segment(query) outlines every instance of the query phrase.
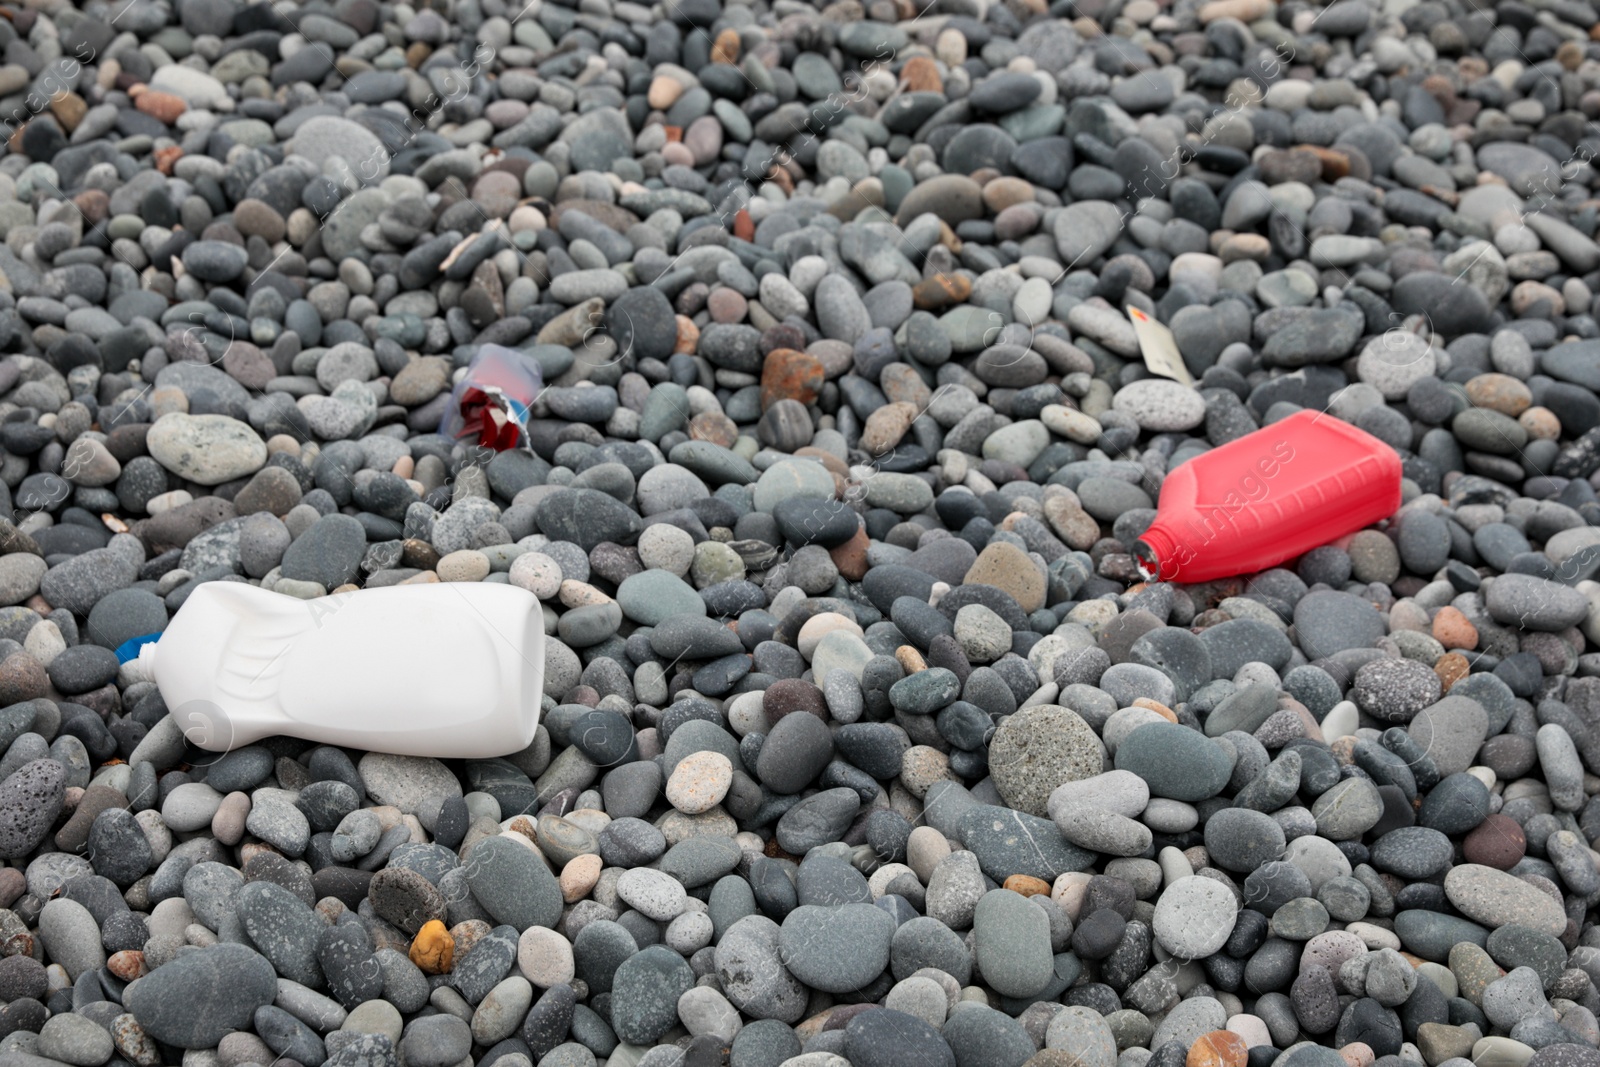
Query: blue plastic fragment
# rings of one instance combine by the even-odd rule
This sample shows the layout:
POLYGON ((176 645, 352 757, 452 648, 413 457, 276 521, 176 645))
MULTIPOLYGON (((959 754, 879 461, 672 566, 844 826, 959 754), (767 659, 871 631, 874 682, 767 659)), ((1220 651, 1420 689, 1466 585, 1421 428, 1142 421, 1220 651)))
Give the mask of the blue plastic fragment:
POLYGON ((142 646, 158 641, 162 634, 158 632, 138 636, 129 639, 120 645, 115 652, 120 664, 124 664, 139 657, 142 646))

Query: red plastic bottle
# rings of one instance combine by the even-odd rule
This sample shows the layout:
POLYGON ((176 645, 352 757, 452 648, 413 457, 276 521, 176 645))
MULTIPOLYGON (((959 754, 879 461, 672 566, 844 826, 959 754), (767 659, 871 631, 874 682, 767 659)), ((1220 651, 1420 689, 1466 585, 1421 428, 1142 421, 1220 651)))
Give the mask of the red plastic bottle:
POLYGON ((1173 469, 1163 481, 1156 518, 1134 547, 1138 569, 1147 579, 1191 583, 1265 570, 1395 513, 1400 503, 1401 461, 1394 448, 1329 414, 1306 410, 1205 453, 1173 469))

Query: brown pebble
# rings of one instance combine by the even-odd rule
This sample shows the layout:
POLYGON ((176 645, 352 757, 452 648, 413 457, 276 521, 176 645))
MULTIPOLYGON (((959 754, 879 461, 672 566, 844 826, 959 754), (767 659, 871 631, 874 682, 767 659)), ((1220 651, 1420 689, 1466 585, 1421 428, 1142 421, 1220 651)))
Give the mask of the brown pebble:
POLYGON ((118 978, 126 982, 141 977, 147 973, 143 953, 137 950, 122 950, 113 954, 107 961, 107 969, 118 978))
POLYGON ((1475 376, 1464 384, 1464 389, 1469 399, 1474 405, 1490 409, 1511 417, 1517 417, 1532 404, 1532 395, 1527 385, 1512 376, 1498 373, 1488 373, 1475 376))
POLYGON ((1526 851, 1526 839, 1521 826, 1508 816, 1496 813, 1490 815, 1477 827, 1466 835, 1462 845, 1464 858, 1469 862, 1508 871, 1522 860, 1526 851))
POLYGON ((1270 240, 1262 235, 1240 233, 1224 241, 1218 253, 1224 264, 1241 260, 1264 261, 1273 253, 1270 240))
POLYGON ((27 889, 25 877, 20 869, 7 867, 0 870, 0 907, 9 908, 27 889))
POLYGON ((691 418, 689 426, 689 437, 693 440, 708 441, 730 449, 738 439, 738 429, 736 424, 724 414, 720 412, 703 412, 691 418))
POLYGON ((778 858, 794 860, 798 862, 799 857, 794 857, 787 853, 779 846, 775 837, 766 843, 763 850, 764 855, 770 858, 778 858))
POLYGON ((1244 1040, 1239 1034, 1226 1030, 1217 1030, 1202 1035, 1191 1045, 1186 1058, 1186 1067, 1245 1067, 1248 1055, 1244 1040))
POLYGON ((982 196, 984 202, 990 211, 996 214, 1011 206, 1024 203, 1032 203, 1035 199, 1035 190, 1031 183, 1023 179, 1014 177, 996 177, 983 185, 982 196))
POLYGON ((841 575, 850 581, 859 581, 864 578, 868 568, 867 559, 867 551, 870 541, 864 528, 859 527, 850 540, 829 550, 830 557, 841 575))
POLYGON ((1353 766, 1355 762, 1354 751, 1355 747, 1358 742, 1357 738, 1346 736, 1334 740, 1330 745, 1330 752, 1341 765, 1353 766))
POLYGON ((1441 682, 1441 692, 1448 692, 1452 686, 1470 674, 1470 663, 1466 658, 1458 653, 1451 652, 1441 657, 1434 665, 1434 672, 1441 682))
POLYGON ((165 175, 170 176, 177 162, 184 154, 182 148, 176 145, 171 145, 156 149, 152 155, 158 171, 165 175))
POLYGON ((959 254, 963 248, 963 243, 948 222, 941 218, 939 222, 940 234, 940 243, 954 254, 959 254))
POLYGON ((770 725, 774 725, 787 715, 799 712, 807 712, 826 722, 831 718, 822 690, 812 683, 801 679, 781 679, 770 684, 763 695, 762 707, 770 725))
POLYGON ((916 307, 923 310, 936 311, 965 301, 972 292, 972 282, 963 275, 937 274, 913 286, 913 296, 916 307))
POLYGON ((1318 156, 1322 164, 1322 177, 1325 182, 1331 183, 1351 174, 1351 159, 1344 151, 1319 146, 1305 145, 1299 147, 1304 148, 1318 156))
POLYGON ((96 223, 109 217, 109 197, 103 190, 91 189, 77 194, 72 198, 72 202, 84 216, 85 220, 90 223, 96 223))
POLYGON ((1014 874, 1005 879, 1002 888, 1010 890, 1024 896, 1049 895, 1051 891, 1051 884, 1037 877, 1023 874, 1014 874))
POLYGON ((1025 614, 1036 611, 1044 605, 1046 590, 1044 578, 1027 554, 1009 542, 996 542, 991 544, 980 553, 965 575, 963 584, 970 585, 976 584, 992 586, 1009 595, 1025 614))
MULTIPOLYGON (((1432 74, 1423 79, 1420 87, 1435 98, 1443 107, 1447 107, 1456 100, 1456 87, 1449 78, 1439 74, 1432 74)), ((1476 69, 1477 63, 1476 57, 1469 57, 1458 63, 1458 69, 1464 77, 1471 79, 1481 76, 1488 71, 1476 69)))
POLYGON ((943 92, 943 82, 936 62, 927 56, 914 56, 906 60, 900 72, 901 83, 906 92, 943 92))
POLYGON ((920 410, 926 408, 931 401, 932 391, 913 367, 904 363, 893 363, 883 369, 880 378, 880 385, 886 397, 892 402, 906 402, 914 405, 920 410))
POLYGON ((919 407, 908 401, 897 401, 879 408, 869 415, 863 427, 859 442, 860 448, 870 456, 877 457, 888 453, 898 445, 921 412, 919 407))
POLYGON ((448 933, 455 947, 456 954, 464 955, 492 931, 492 927, 484 920, 466 920, 448 929, 448 933))
POLYGON ((62 92, 53 97, 50 102, 50 110, 66 133, 72 133, 86 114, 88 106, 83 97, 73 92, 62 92))
POLYGON ((6 706, 45 696, 50 689, 50 682, 43 666, 25 651, 15 651, 0 664, 0 706, 6 706))
POLYGON ((764 411, 780 400, 791 399, 807 405, 815 402, 825 379, 825 374, 821 361, 812 355, 791 349, 779 348, 766 355, 761 378, 761 404, 764 411))
POLYGON ((718 33, 713 46, 710 58, 712 63, 720 63, 733 64, 738 62, 741 53, 742 43, 738 31, 732 28, 727 28, 718 33))

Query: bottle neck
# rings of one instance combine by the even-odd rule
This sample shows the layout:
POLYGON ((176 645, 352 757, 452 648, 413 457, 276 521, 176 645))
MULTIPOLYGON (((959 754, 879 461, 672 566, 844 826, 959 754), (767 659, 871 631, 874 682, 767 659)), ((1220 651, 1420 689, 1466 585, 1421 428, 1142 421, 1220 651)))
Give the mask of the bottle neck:
POLYGON ((1140 537, 1133 547, 1133 555, 1140 574, 1147 581, 1170 579, 1175 576, 1177 568, 1175 556, 1176 540, 1158 522, 1150 526, 1140 537))

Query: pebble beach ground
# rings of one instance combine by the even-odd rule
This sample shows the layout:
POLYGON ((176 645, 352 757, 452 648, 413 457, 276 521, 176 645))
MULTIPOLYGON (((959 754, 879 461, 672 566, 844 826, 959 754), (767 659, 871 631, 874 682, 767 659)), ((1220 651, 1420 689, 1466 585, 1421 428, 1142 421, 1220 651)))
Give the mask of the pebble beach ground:
MULTIPOLYGON (((0 8, 0 945, 0 1067, 1411 1067, 1600 1067, 1600 450, 1599 7, 1594 0, 1056 0, 665 0, 443 0, 439 3, 42 0, 0 8), (202 752, 122 645, 157 632, 203 581, 246 581, 302 599, 408 582, 509 582, 541 600, 548 634, 542 721, 533 745, 500 759, 444 761, 283 740, 202 752), (1131 552, 1175 466, 1305 408, 1352 423, 1400 453, 1404 505, 1389 519, 1268 571, 1195 585, 1141 581, 1131 552), (515 349, 543 375, 523 447, 497 453, 439 435, 454 384, 485 344, 515 349), (1148 373, 1127 307, 1170 327, 1196 386, 1148 373)), ((433 648, 408 647, 416 671, 449 670, 433 648)))

